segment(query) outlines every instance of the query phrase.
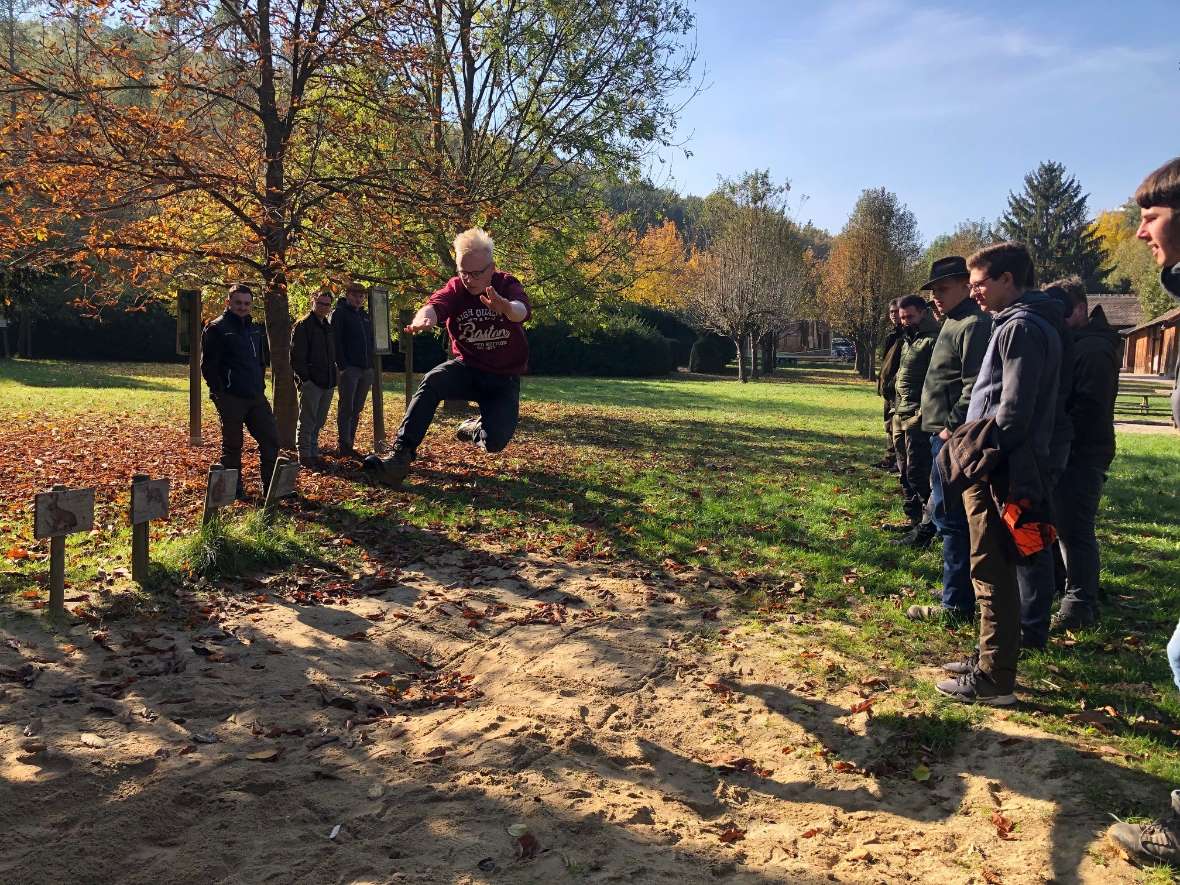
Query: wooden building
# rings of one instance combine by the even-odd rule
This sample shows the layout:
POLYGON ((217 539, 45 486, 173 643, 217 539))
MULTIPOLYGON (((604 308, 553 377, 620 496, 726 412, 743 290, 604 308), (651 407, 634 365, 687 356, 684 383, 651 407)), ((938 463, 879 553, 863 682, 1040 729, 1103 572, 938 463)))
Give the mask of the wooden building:
POLYGON ((1123 370, 1128 372, 1172 378, 1176 377, 1180 348, 1180 308, 1176 308, 1154 319, 1139 325, 1125 332, 1126 342, 1123 370))

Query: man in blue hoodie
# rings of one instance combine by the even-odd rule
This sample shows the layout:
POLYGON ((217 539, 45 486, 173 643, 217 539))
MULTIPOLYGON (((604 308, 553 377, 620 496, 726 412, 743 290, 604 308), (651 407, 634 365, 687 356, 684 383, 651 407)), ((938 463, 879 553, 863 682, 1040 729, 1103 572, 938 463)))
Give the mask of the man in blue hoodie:
POLYGON ((204 328, 201 346, 201 370, 219 417, 222 435, 221 466, 238 470, 238 499, 246 498, 241 473, 241 458, 244 426, 256 440, 260 451, 262 492, 268 488, 279 450, 277 425, 265 392, 265 369, 269 362, 269 352, 265 330, 251 319, 252 289, 244 283, 237 283, 229 288, 226 311, 204 328))
MULTIPOLYGON (((999 462, 991 475, 978 477, 962 491, 971 542, 971 577, 981 618, 978 653, 969 660, 944 665, 955 676, 936 685, 939 692, 963 702, 1008 705, 1015 703, 1016 666, 1021 643, 1021 604, 1016 572, 1020 556, 1000 509, 1017 500, 1017 463, 1023 465, 1021 488, 1048 464, 1060 373, 1061 341, 1056 329, 1062 316, 1060 303, 1034 290, 1035 278, 1031 256, 1022 244, 1010 242, 986 247, 968 258, 970 292, 977 303, 994 317, 994 330, 971 394, 966 420, 951 439, 965 437, 988 421, 993 421, 987 445, 999 452, 999 462)), ((1025 502, 1043 506, 1045 500, 1025 502)))
MULTIPOLYGON (((1137 237, 1146 242, 1161 269, 1163 287, 1176 298, 1180 298, 1180 156, 1148 175, 1136 191, 1135 198, 1142 211, 1137 237)), ((1135 863, 1180 865, 1180 789, 1171 793, 1171 807, 1169 813, 1152 823, 1144 826, 1120 822, 1111 826, 1108 835, 1135 863)), ((1166 647, 1176 686, 1180 690, 1180 623, 1166 647)), ((1177 373, 1177 385, 1172 398, 1173 421, 1180 428, 1180 372, 1177 373)))

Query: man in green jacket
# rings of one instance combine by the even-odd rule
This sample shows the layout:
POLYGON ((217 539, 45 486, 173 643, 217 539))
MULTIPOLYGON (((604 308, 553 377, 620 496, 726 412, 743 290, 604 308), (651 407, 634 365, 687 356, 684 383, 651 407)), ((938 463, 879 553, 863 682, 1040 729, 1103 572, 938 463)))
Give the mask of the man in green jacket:
POLYGON ((888 313, 889 331, 884 342, 877 387, 878 393, 883 398, 883 418, 887 444, 885 456, 873 466, 893 472, 897 467, 897 460, 892 429, 892 419, 894 404, 894 383, 904 331, 898 317, 898 303, 900 299, 895 298, 889 302, 888 313))
POLYGON ((900 479, 904 498, 904 509, 911 525, 909 532, 891 543, 898 545, 924 548, 937 532, 925 511, 930 492, 931 458, 929 434, 921 428, 922 389, 939 329, 939 324, 931 314, 925 300, 917 294, 903 297, 899 303, 899 317, 905 330, 897 371, 894 382, 895 400, 893 427, 900 479))
POLYGON ((922 391, 920 428, 930 436, 930 447, 933 464, 931 475, 930 516, 943 540, 943 581, 941 606, 914 605, 907 610, 907 616, 913 619, 949 618, 968 621, 973 618, 975 605, 974 592, 970 577, 970 538, 966 515, 960 498, 945 494, 943 478, 937 467, 938 454, 949 437, 964 421, 971 395, 991 335, 992 321, 970 297, 966 260, 960 256, 948 256, 932 263, 929 280, 921 288, 929 291, 944 322, 932 352, 922 391))

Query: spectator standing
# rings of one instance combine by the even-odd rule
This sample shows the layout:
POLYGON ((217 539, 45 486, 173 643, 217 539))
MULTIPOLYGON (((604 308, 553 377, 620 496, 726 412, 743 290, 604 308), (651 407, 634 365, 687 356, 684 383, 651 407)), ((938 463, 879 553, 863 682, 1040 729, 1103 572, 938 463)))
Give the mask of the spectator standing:
POLYGON ((373 383, 373 331, 371 321, 365 308, 366 290, 364 286, 356 282, 348 284, 344 295, 338 301, 330 317, 330 324, 334 340, 339 392, 337 412, 338 451, 341 456, 358 456, 355 446, 356 430, 370 389, 373 383))
POLYGON ((970 296, 966 260, 960 256, 950 256, 932 262, 929 279, 921 288, 931 291, 933 303, 944 320, 934 346, 922 391, 920 428, 929 435, 932 462, 930 504, 931 519, 943 540, 943 578, 941 606, 914 605, 907 610, 907 616, 913 619, 949 618, 961 621, 973 619, 975 604, 970 575, 970 535, 960 495, 947 494, 944 480, 937 465, 938 455, 950 436, 965 420, 973 387, 991 336, 992 322, 970 296))
POLYGON ((299 408, 297 442, 300 464, 310 469, 320 469, 319 436, 326 421, 337 382, 337 371, 334 338, 328 317, 332 307, 332 293, 325 288, 313 294, 311 310, 293 326, 291 342, 291 360, 299 395, 299 408))
POLYGON ((1056 329, 1060 322, 1060 304, 1036 290, 1032 259, 1023 244, 1011 242, 992 245, 973 254, 967 261, 972 298, 994 317, 994 329, 973 389, 966 418, 940 454, 940 468, 952 464, 969 478, 961 488, 971 541, 971 575, 980 616, 978 652, 968 660, 943 665, 954 677, 937 683, 936 690, 961 702, 1013 705, 1020 640, 1020 599, 1016 573, 1019 554, 1014 534, 1002 514, 1011 514, 1019 527, 1021 516, 1046 503, 1041 477, 1049 458, 1060 372, 1061 342, 1056 329), (979 452, 978 469, 964 471, 969 447, 979 452))
POLYGON ((903 330, 898 318, 898 303, 900 299, 890 300, 888 307, 888 320, 890 329, 884 342, 877 386, 878 394, 883 398, 883 419, 887 444, 885 456, 873 466, 892 471, 897 469, 897 458, 892 427, 892 421, 895 391, 894 384, 903 337, 903 330))
POLYGON ((921 427, 922 389, 939 329, 939 324, 931 314, 925 300, 920 295, 908 295, 899 300, 899 315, 904 332, 894 385, 896 396, 893 419, 893 429, 900 481, 904 498, 903 508, 912 528, 906 534, 891 543, 899 545, 921 547, 928 545, 936 531, 925 510, 930 494, 931 460, 929 435, 921 427))
MULTIPOLYGON (((1148 175, 1136 191, 1135 198, 1143 213, 1137 236, 1147 243, 1161 271, 1164 289, 1180 299, 1180 156, 1148 175)), ((1180 789, 1171 793, 1171 811, 1150 825, 1143 826, 1120 822, 1111 826, 1108 836, 1137 863, 1152 864, 1180 864, 1180 789)), ((1180 690, 1180 623, 1166 647, 1176 686, 1180 690)), ((1180 372, 1172 398, 1173 422, 1180 428, 1180 372)))
POLYGON ((251 288, 243 283, 235 283, 228 290, 226 310, 204 328, 201 345, 201 369, 219 418, 222 440, 220 465, 238 470, 237 498, 246 499, 241 460, 245 428, 256 441, 260 453, 262 493, 269 487, 279 449, 277 425, 269 402, 265 395, 265 369, 269 364, 269 350, 264 328, 252 321, 251 310, 253 295, 251 288))

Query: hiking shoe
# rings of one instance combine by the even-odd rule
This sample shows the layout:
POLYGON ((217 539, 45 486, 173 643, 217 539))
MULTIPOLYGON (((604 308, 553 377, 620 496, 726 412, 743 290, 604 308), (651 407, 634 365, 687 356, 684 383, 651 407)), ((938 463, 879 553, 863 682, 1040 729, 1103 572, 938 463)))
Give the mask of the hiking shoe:
POLYGON ((877 469, 888 471, 897 471, 897 463, 895 459, 883 458, 883 459, 870 465, 877 469))
POLYGON ((457 440, 473 444, 476 442, 478 433, 481 428, 481 419, 477 417, 468 419, 460 423, 456 429, 455 436, 457 440))
POLYGON ((1008 706, 1017 703, 1016 697, 1012 692, 1001 692, 984 672, 977 667, 966 673, 938 682, 935 687, 940 693, 963 703, 978 703, 996 706, 1008 706))
POLYGON ((879 527, 884 531, 901 534, 911 532, 917 527, 913 523, 907 522, 905 523, 889 523, 883 524, 879 527))
POLYGON ((977 647, 968 659, 944 663, 941 668, 946 672, 960 676, 972 672, 978 668, 979 660, 979 651, 977 647))
POLYGON ((1096 616, 1087 610, 1074 610, 1067 613, 1059 612, 1053 615, 1050 626, 1050 634, 1055 635, 1087 628, 1095 625, 1097 621, 1096 616))
POLYGON ((936 621, 943 622, 948 626, 958 626, 972 621, 971 617, 955 609, 945 607, 941 605, 911 605, 906 612, 906 617, 911 620, 924 621, 936 621))
POLYGON ((932 524, 924 523, 913 528, 903 536, 889 541, 891 545, 918 549, 927 548, 938 533, 932 524))
POLYGON ((1134 825, 1120 821, 1110 827, 1107 834, 1109 839, 1125 852, 1132 861, 1138 864, 1180 864, 1180 789, 1171 793, 1171 812, 1147 826, 1134 825))

